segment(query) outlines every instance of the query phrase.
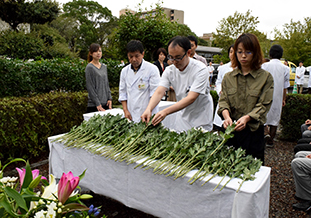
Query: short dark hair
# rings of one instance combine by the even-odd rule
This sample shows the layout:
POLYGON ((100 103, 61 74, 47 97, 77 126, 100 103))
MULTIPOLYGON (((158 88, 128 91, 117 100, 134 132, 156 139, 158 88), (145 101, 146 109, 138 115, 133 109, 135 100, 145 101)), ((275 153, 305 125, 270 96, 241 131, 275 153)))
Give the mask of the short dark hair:
POLYGON ((144 48, 142 42, 138 40, 132 40, 129 42, 128 43, 126 47, 127 53, 131 52, 135 52, 138 51, 142 54, 144 52, 144 48))
POLYGON ((166 58, 167 56, 167 52, 165 48, 159 48, 157 51, 156 56, 157 54, 157 60, 158 58, 160 53, 162 52, 165 56, 166 58))
POLYGON ((283 55, 283 48, 279 45, 273 45, 270 49, 269 54, 270 58, 275 59, 281 59, 283 55))
POLYGON ((190 48, 191 50, 191 44, 188 38, 186 37, 178 36, 176 36, 172 38, 168 43, 168 47, 169 47, 171 43, 174 48, 177 44, 178 45, 183 48, 186 53, 190 48))
POLYGON ((198 45, 198 41, 196 37, 192 35, 190 35, 187 37, 190 41, 194 41, 196 46, 198 45))
POLYGON ((96 43, 92 43, 89 48, 89 52, 87 58, 88 62, 91 62, 93 60, 93 56, 92 58, 91 54, 98 51, 101 46, 100 45, 96 43))
POLYGON ((237 48, 240 43, 242 43, 245 49, 251 51, 253 54, 253 58, 251 62, 251 69, 257 70, 260 69, 263 61, 263 55, 258 39, 254 34, 248 33, 242 33, 237 39, 234 44, 234 48, 235 54, 233 57, 232 62, 232 66, 233 68, 238 67, 241 71, 241 65, 239 61, 238 60, 236 52, 237 52, 237 48))

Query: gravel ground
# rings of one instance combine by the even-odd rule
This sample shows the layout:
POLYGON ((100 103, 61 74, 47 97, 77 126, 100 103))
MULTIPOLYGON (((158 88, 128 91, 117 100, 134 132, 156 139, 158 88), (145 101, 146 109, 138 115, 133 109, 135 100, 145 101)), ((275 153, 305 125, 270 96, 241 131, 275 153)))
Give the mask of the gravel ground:
MULTIPOLYGON (((293 149, 296 143, 281 141, 280 140, 275 142, 273 148, 267 148, 265 152, 265 158, 266 166, 271 167, 271 171, 270 204, 269 218, 292 218, 296 217, 307 218, 311 218, 311 215, 301 211, 296 211, 292 209, 292 204, 297 202, 294 197, 295 191, 295 186, 290 164, 294 156, 293 149)), ((102 214, 105 214, 109 218, 151 218, 155 217, 139 211, 129 208, 114 200, 103 196, 92 193, 94 197, 91 201, 85 202, 87 205, 94 204, 94 206, 102 206, 102 214)), ((32 170, 36 168, 40 170, 40 173, 47 177, 48 175, 48 154, 42 156, 39 159, 31 161, 32 165, 32 170)), ((12 170, 10 174, 16 171, 12 170)), ((10 169, 14 169, 12 165, 10 169)), ((5 174, 8 174, 7 170, 5 174)))

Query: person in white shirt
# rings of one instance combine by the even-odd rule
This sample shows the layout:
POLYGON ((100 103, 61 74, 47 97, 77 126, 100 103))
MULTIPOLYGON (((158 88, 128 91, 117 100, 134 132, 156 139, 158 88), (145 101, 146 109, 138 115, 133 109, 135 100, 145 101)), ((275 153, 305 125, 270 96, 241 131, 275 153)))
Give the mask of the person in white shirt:
MULTIPOLYGON (((231 45, 228 50, 228 54, 230 61, 230 62, 218 67, 218 72, 217 79, 215 83, 216 93, 217 91, 218 96, 222 95, 221 94, 221 85, 224 75, 229 72, 233 71, 233 69, 231 66, 231 61, 233 57, 234 54, 233 45, 231 45)), ((219 105, 217 105, 215 112, 214 119, 213 123, 218 129, 222 127, 223 120, 220 117, 217 113, 218 109, 219 109, 219 105)))
POLYGON ((212 65, 212 63, 210 60, 209 65, 208 67, 207 65, 207 69, 209 73, 210 83, 210 87, 212 84, 212 80, 214 68, 212 65))
POLYGON ((191 45, 191 52, 190 57, 202 62, 203 63, 207 66, 207 62, 205 58, 197 54, 195 51, 198 45, 197 46, 198 42, 198 41, 196 37, 191 35, 187 37, 190 41, 191 45))
POLYGON ((300 94, 302 94, 303 88, 304 76, 305 70, 305 66, 304 68, 303 63, 301 60, 299 63, 299 67, 296 68, 296 74, 295 81, 297 85, 299 95, 300 94))
MULTIPOLYGON (((120 78, 119 89, 119 100, 122 104, 125 117, 135 122, 140 122, 141 120, 140 116, 142 115, 146 108, 148 104, 151 97, 155 91, 159 84, 160 76, 158 68, 153 64, 148 62, 143 59, 144 55, 144 51, 143 44, 138 40, 131 40, 127 45, 127 54, 130 64, 123 68, 121 72, 120 78)), ((158 112, 158 107, 155 106, 152 114, 158 112)))
POLYGON ((213 101, 210 94, 208 78, 209 74, 205 65, 201 62, 190 58, 191 48, 190 42, 187 37, 176 36, 169 41, 168 46, 168 50, 169 54, 168 57, 174 64, 168 67, 167 67, 162 75, 159 87, 157 89, 151 99, 145 111, 141 117, 143 122, 148 122, 151 118, 151 111, 160 101, 166 90, 171 86, 174 88, 178 102, 171 106, 157 113, 152 120, 152 124, 156 125, 163 121, 167 115, 177 112, 175 120, 176 120, 174 127, 177 132, 186 131, 194 127, 201 127, 208 131, 212 131, 213 109, 213 101))
POLYGON ((283 48, 279 45, 273 45, 270 49, 269 54, 271 61, 267 62, 262 65, 262 69, 268 71, 273 77, 274 82, 273 101, 270 109, 266 117, 267 120, 265 124, 264 131, 266 143, 266 147, 273 147, 273 143, 280 120, 281 116, 282 108, 285 104, 287 89, 290 85, 289 80, 289 68, 284 65, 280 60, 283 54, 283 48))

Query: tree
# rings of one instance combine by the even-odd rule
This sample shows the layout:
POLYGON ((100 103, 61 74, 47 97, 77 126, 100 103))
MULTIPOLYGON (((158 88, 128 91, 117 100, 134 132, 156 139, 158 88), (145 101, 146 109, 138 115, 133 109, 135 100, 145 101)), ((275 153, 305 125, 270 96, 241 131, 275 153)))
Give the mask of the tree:
POLYGON ((259 22, 257 17, 252 16, 250 10, 248 10, 245 14, 239 13, 236 11, 232 17, 231 15, 225 19, 224 17, 219 23, 219 25, 216 29, 216 34, 214 34, 214 39, 215 37, 214 43, 219 47, 226 49, 232 44, 233 44, 236 39, 243 33, 254 33, 256 29, 259 22))
POLYGON ((303 23, 299 21, 295 23, 292 19, 289 24, 287 23, 283 25, 283 30, 281 31, 275 29, 275 41, 282 46, 284 50, 283 57, 297 64, 301 61, 303 61, 305 66, 311 66, 311 17, 306 17, 308 18, 304 18, 303 23))
POLYGON ((49 22, 53 20, 57 17, 59 12, 59 8, 58 3, 54 2, 50 0, 36 0, 33 2, 25 2, 25 0, 0 0, 0 17, 3 21, 7 22, 14 31, 18 31, 18 25, 24 23, 35 24, 35 23, 39 24, 43 24, 49 22))
POLYGON ((239 13, 236 11, 233 16, 231 16, 224 18, 220 21, 215 33, 214 34, 214 38, 213 45, 217 47, 223 48, 223 55, 224 57, 222 61, 227 61, 228 59, 227 51, 230 45, 234 44, 234 43, 238 36, 244 33, 252 33, 256 35, 261 45, 261 47, 265 57, 268 57, 269 50, 271 45, 270 44, 270 40, 268 40, 266 35, 257 30, 257 24, 259 23, 258 18, 251 15, 251 11, 249 9, 245 14, 239 13))
POLYGON ((71 17, 69 17, 59 16, 59 17, 52 21, 49 26, 57 30, 60 34, 60 35, 64 37, 68 46, 72 52, 79 52, 78 48, 77 47, 77 40, 79 37, 79 32, 77 31, 78 27, 78 23, 77 23, 75 18, 71 17))
POLYGON ((110 50, 110 48, 117 48, 115 56, 119 59, 126 59, 127 55, 125 49, 127 44, 130 40, 135 39, 140 40, 143 44, 145 48, 145 59, 151 61, 155 58, 153 58, 155 52, 158 48, 163 47, 167 49, 167 44, 169 40, 173 37, 177 35, 187 36, 188 35, 192 35, 197 36, 186 25, 180 24, 176 22, 171 22, 166 16, 160 4, 156 4, 156 8, 146 13, 143 13, 141 8, 137 13, 133 14, 127 11, 126 14, 121 16, 119 20, 119 24, 118 28, 110 38, 110 44, 107 50, 110 50))
POLYGON ((78 37, 74 38, 75 42, 71 42, 80 50, 80 57, 86 59, 88 53, 88 49, 89 45, 93 43, 97 43, 101 45, 106 41, 108 36, 117 25, 116 19, 108 8, 102 6, 98 3, 94 1, 78 0, 74 0, 65 4, 63 9, 65 13, 60 16, 62 17, 71 18, 75 18, 76 25, 73 26, 77 34, 78 32, 78 37))

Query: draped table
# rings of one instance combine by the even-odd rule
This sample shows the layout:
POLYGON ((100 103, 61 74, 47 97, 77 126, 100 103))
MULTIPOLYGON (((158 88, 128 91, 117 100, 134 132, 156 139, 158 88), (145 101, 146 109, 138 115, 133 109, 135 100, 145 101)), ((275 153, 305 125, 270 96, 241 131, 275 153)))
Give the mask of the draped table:
MULTIPOLYGON (((145 170, 139 167, 135 169, 134 168, 139 162, 129 165, 125 162, 117 162, 99 155, 93 154, 83 149, 72 148, 68 149, 61 142, 53 141, 61 135, 48 138, 50 150, 49 159, 49 170, 56 178, 60 178, 64 172, 72 171, 75 176, 79 175, 86 169, 85 177, 80 182, 80 186, 87 188, 94 192, 114 199, 129 207, 160 217, 166 218, 170 217, 183 218, 201 218, 205 217, 220 218, 225 218, 229 217, 238 218, 256 218, 269 217, 270 172, 272 168, 263 166, 260 169, 255 175, 256 180, 244 182, 239 192, 236 192, 242 180, 235 178, 230 181, 221 192, 220 189, 230 177, 225 178, 217 189, 213 191, 217 184, 221 181, 222 177, 216 176, 203 186, 202 185, 211 175, 201 181, 197 181, 191 185, 187 181, 197 172, 194 169, 183 178, 174 179, 174 177, 167 177, 163 175, 154 174, 152 169, 145 170)), ((97 112, 84 115, 84 119, 87 120, 96 113, 124 114, 121 109, 112 109, 105 112, 97 112)), ((166 102, 166 104, 162 104, 162 109, 174 103, 166 102)), ((173 128, 169 123, 164 125, 173 128)), ((173 115, 170 119, 174 120, 173 115)))
MULTIPOLYGON (((204 181, 197 181, 191 185, 186 181, 197 171, 195 170, 191 171, 183 178, 174 179, 174 177, 167 177, 163 175, 154 174, 152 169, 146 170, 139 167, 135 169, 136 164, 128 164, 125 162, 117 162, 99 155, 93 154, 83 149, 67 148, 61 143, 57 142, 51 142, 58 136, 53 136, 48 138, 50 150, 49 161, 50 173, 57 178, 61 177, 63 172, 67 172, 72 171, 75 176, 80 175, 87 168, 85 176, 81 181, 79 185, 89 189, 96 193, 104 195, 119 201, 128 206, 156 216, 165 218, 172 217, 180 218, 184 217, 199 218, 207 217, 218 218, 223 218, 227 217, 242 218, 268 217, 269 213, 270 173, 270 168, 262 166, 259 171, 255 174, 256 180, 244 182, 239 192, 235 193, 240 184, 241 180, 236 178, 230 181, 222 191, 220 191, 221 186, 214 191, 213 190, 222 178, 217 176, 203 186, 201 186, 204 181)), ((227 178, 220 184, 226 184, 227 178)))

